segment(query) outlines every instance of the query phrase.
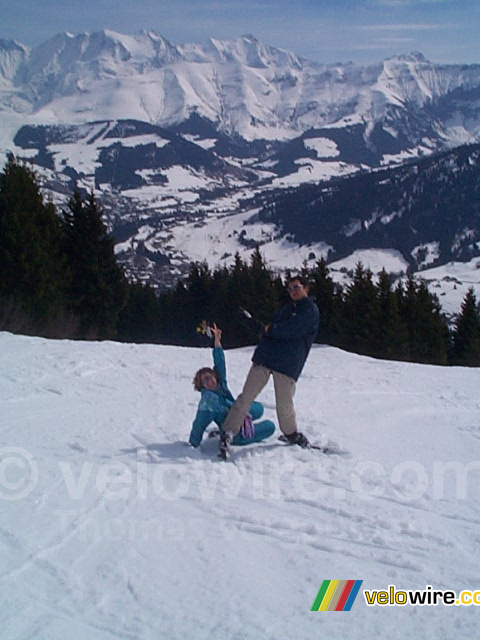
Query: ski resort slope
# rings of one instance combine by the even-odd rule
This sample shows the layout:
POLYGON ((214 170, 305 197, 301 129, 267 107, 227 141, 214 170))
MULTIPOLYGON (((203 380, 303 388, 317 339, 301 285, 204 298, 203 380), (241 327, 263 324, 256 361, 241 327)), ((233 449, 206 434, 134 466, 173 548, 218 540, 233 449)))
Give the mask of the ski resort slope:
MULTIPOLYGON (((106 640, 110 639, 259 640, 338 638, 473 638, 478 634, 478 606, 366 606, 363 590, 411 589, 480 590, 479 566, 480 370, 426 366, 369 359, 315 344, 297 388, 296 405, 300 428, 315 442, 334 441, 350 453, 333 456, 283 445, 274 437, 261 445, 236 450, 232 461, 218 461, 215 440, 205 440, 199 451, 185 445, 199 398, 190 384, 195 370, 211 362, 210 350, 162 346, 54 341, 1 333, 0 344, 0 640, 106 640), (320 586, 325 579, 364 580, 351 612, 310 612, 320 586)), ((230 389, 238 394, 250 364, 251 347, 226 352, 230 389)), ((262 393, 266 417, 275 419, 273 391, 270 385, 262 393)))

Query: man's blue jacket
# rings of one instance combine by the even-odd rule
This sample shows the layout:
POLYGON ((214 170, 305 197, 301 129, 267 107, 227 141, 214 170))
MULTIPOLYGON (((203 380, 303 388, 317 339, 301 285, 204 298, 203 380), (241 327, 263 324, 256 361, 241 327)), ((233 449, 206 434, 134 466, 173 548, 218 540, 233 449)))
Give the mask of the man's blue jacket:
POLYGON ((271 323, 261 336, 259 343, 252 358, 254 363, 283 374, 297 380, 303 368, 313 342, 317 334, 319 326, 319 310, 312 297, 306 297, 296 302, 292 301, 278 310, 273 317, 271 323))

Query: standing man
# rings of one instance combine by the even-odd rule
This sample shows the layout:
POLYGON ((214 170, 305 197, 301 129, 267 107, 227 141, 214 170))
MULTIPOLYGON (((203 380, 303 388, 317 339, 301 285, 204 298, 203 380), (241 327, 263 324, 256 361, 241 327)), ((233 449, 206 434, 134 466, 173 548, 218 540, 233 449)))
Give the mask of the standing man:
POLYGON ((293 401, 297 381, 302 370, 319 327, 319 311, 313 299, 309 295, 309 287, 306 279, 301 276, 294 276, 286 283, 291 301, 277 311, 273 317, 271 323, 265 326, 251 317, 249 313, 241 310, 252 329, 260 333, 260 340, 252 358, 253 363, 247 376, 242 392, 232 406, 222 426, 223 434, 220 445, 220 454, 227 455, 229 445, 233 438, 240 430, 244 417, 253 401, 258 395, 272 376, 275 390, 276 408, 280 428, 290 444, 297 444, 304 448, 309 446, 309 440, 297 430, 296 416, 293 401))

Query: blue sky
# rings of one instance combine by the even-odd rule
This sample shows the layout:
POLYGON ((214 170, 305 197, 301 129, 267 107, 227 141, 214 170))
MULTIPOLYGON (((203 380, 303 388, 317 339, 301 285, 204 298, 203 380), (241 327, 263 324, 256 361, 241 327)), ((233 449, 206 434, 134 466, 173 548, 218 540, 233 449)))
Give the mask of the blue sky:
POLYGON ((398 53, 420 51, 434 62, 480 63, 480 0, 0 0, 0 38, 16 40, 30 46, 38 45, 59 32, 68 31, 72 33, 97 31, 106 28, 125 33, 135 33, 143 29, 153 29, 174 43, 200 42, 208 38, 233 39, 244 34, 252 34, 265 43, 292 51, 304 57, 322 62, 351 61, 362 64, 379 61, 398 53))

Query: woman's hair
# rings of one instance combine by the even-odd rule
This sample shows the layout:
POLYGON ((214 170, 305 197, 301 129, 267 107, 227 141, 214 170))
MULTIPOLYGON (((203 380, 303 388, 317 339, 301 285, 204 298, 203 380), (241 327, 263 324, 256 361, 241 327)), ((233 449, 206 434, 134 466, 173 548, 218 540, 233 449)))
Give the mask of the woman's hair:
POLYGON ((193 382, 194 389, 200 392, 203 387, 201 378, 203 374, 208 373, 213 374, 216 379, 218 384, 220 382, 220 378, 218 372, 213 369, 209 367, 203 367, 197 371, 194 377, 193 382))

